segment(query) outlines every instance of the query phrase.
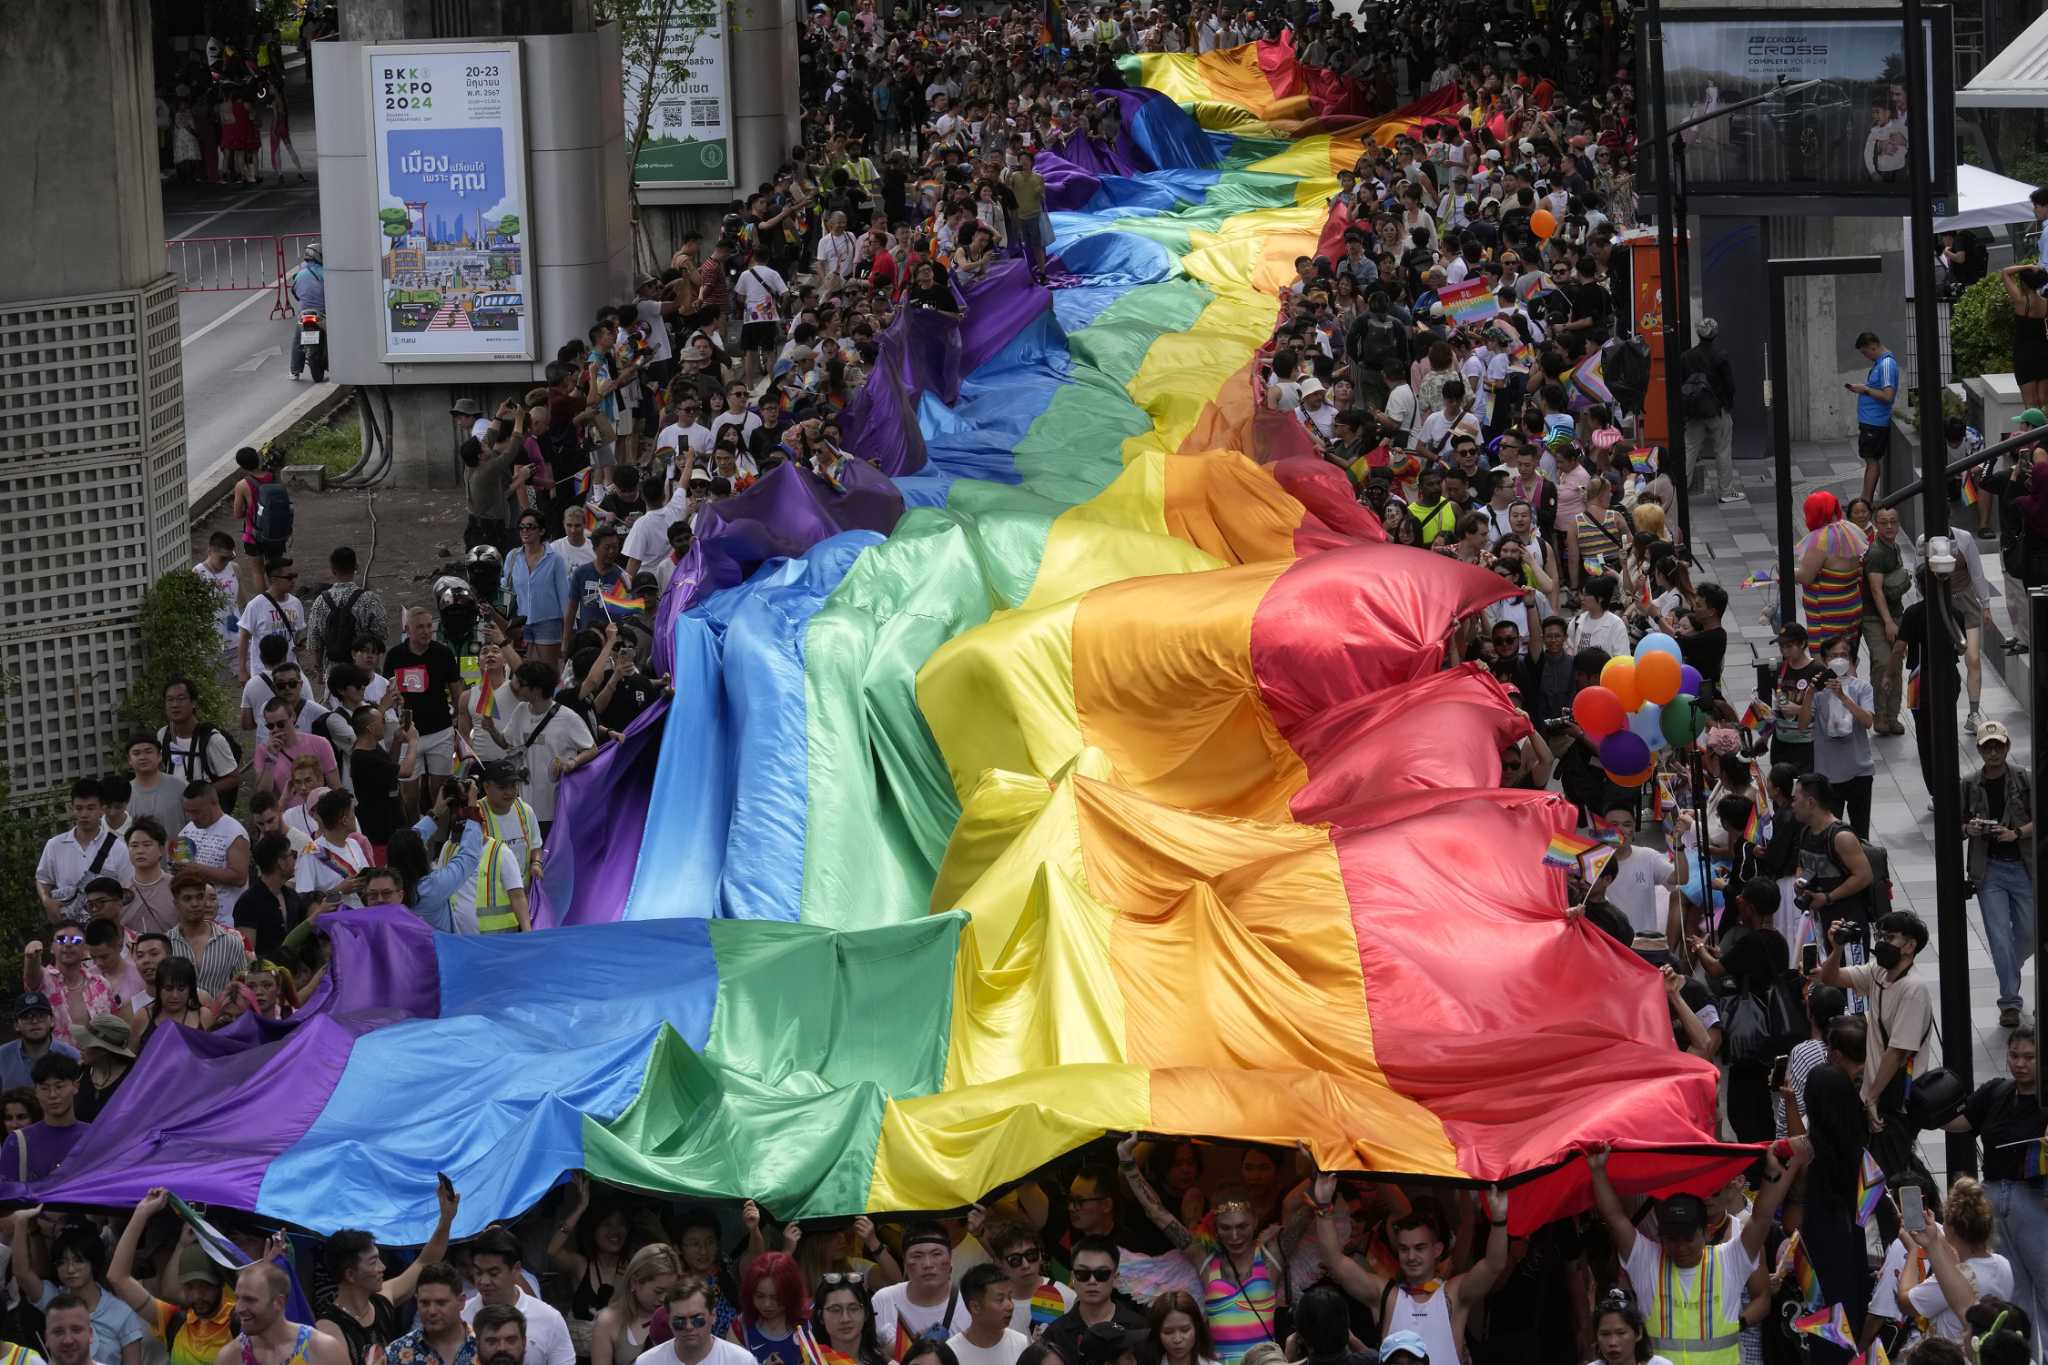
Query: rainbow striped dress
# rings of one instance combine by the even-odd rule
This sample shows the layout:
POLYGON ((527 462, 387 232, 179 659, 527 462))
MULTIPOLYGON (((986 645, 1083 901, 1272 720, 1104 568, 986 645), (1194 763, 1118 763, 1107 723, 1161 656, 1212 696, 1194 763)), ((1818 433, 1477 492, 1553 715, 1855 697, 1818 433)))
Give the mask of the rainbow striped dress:
POLYGON ((1822 566, 1814 583, 1801 585, 1802 608, 1810 638, 1811 648, 1817 653, 1823 649, 1826 642, 1844 633, 1854 633, 1859 629, 1863 610, 1863 577, 1859 567, 1842 570, 1822 566))
POLYGON ((1242 1283, 1234 1279, 1227 1258, 1213 1246, 1200 1272, 1204 1312, 1214 1340, 1217 1359, 1224 1365, 1233 1365, 1261 1342, 1277 1341, 1273 1328, 1280 1302, 1261 1246, 1254 1254, 1251 1271, 1242 1283))

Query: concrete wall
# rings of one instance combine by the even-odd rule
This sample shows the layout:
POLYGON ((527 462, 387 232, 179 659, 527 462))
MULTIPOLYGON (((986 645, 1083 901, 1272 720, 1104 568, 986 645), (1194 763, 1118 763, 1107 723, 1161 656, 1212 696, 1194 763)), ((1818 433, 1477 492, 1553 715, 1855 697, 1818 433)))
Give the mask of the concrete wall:
POLYGON ((18 207, 0 241, 0 382, 6 416, 0 432, 0 640, 0 755, 15 793, 46 791, 106 770, 117 708, 141 666, 135 625, 142 594, 158 577, 189 565, 179 306, 165 263, 153 109, 154 76, 148 0, 100 0, 97 4, 11 4, 0 27, 0 89, 15 95, 0 134, 0 169, 18 207))
POLYGON ((0 90, 10 91, 9 118, 0 121, 0 176, 17 205, 7 233, 0 233, 0 303, 140 288, 165 271, 164 231, 155 147, 154 76, 148 0, 98 0, 88 5, 32 2, 6 6, 6 23, 0 23, 0 90))

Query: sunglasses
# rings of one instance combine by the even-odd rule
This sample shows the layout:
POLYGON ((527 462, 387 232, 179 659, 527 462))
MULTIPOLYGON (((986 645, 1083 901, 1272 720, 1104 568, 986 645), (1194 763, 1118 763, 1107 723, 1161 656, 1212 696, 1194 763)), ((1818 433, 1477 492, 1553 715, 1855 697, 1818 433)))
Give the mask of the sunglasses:
POLYGON ((672 1327, 677 1326, 690 1329, 700 1329, 707 1326, 710 1321, 709 1315, 704 1313, 697 1313, 678 1317, 672 1315, 671 1320, 672 1327))
POLYGON ((83 935, 71 934, 61 934, 53 937, 53 942, 58 945, 76 945, 84 943, 83 935))
POLYGON ((1115 1267, 1075 1267, 1071 1273, 1076 1284, 1092 1282, 1110 1283, 1115 1279, 1117 1272, 1115 1267))
POLYGON ((864 1276, 855 1272, 830 1272, 821 1276, 820 1285, 827 1287, 849 1286, 859 1288, 864 1286, 864 1276))
POLYGON ((1003 1258, 1006 1265, 1013 1269, 1020 1268, 1025 1265, 1037 1263, 1042 1260, 1042 1252, 1036 1248, 1025 1251, 1008 1253, 1003 1258))

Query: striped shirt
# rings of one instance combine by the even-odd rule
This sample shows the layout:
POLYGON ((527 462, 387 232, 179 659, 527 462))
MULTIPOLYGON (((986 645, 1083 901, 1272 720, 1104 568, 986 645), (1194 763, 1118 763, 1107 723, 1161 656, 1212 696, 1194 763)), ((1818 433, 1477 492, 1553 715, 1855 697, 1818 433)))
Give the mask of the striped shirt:
POLYGON ((1276 1341, 1273 1326, 1280 1303, 1262 1245, 1255 1253, 1249 1273, 1241 1283, 1234 1278, 1220 1250, 1211 1253, 1199 1272, 1203 1293, 1204 1312, 1213 1337, 1217 1358, 1226 1365, 1241 1360, 1253 1347, 1263 1342, 1276 1341))
POLYGON ((172 955, 193 962, 200 991, 209 997, 218 995, 250 960, 243 940, 239 934, 216 924, 211 925, 212 935, 196 954, 181 930, 170 934, 172 955))

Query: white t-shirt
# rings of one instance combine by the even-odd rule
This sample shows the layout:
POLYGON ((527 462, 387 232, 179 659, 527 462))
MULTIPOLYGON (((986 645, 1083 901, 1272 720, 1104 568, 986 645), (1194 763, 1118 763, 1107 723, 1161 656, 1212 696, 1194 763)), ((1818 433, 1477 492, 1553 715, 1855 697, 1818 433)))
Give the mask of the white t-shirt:
POLYGON ((667 538, 669 527, 682 515, 687 502, 686 491, 679 487, 668 503, 638 519, 628 532, 622 547, 622 557, 637 561, 644 569, 668 554, 669 547, 667 538))
POLYGON ((1664 888, 1668 885, 1670 864, 1664 856, 1652 850, 1631 847, 1626 858, 1617 857, 1613 860, 1616 871, 1607 893, 1607 901, 1625 916, 1638 935, 1664 935, 1666 931, 1664 908, 1664 888))
MULTIPOLYGON (((755 1358, 750 1351, 722 1337, 712 1337, 710 1352, 700 1365, 756 1365, 755 1358)), ((676 1353, 675 1341, 671 1340, 650 1348, 638 1356, 633 1365, 680 1365, 680 1359, 676 1353)))
POLYGON ((967 1326, 971 1315, 965 1301, 950 1293, 948 1299, 933 1307, 923 1307, 909 1301, 907 1281, 883 1287, 872 1297, 878 1340, 885 1355, 891 1355, 899 1329, 912 1337, 929 1334, 945 1312, 947 1302, 951 1302, 953 1309, 943 1325, 949 1338, 967 1326))
POLYGON ((1384 410, 1387 417, 1395 423, 1397 429, 1401 431, 1412 431, 1414 424, 1416 401, 1412 387, 1405 383, 1396 387, 1391 391, 1384 410))
POLYGON ((745 320, 749 322, 774 322, 779 320, 779 299, 788 290, 785 281, 774 269, 765 265, 754 265, 741 272, 732 287, 735 295, 744 307, 745 320))
MULTIPOLYGON (((594 739, 580 714, 566 706, 554 707, 552 702, 536 711, 520 701, 507 707, 507 719, 499 721, 501 730, 517 751, 524 744, 528 778, 524 795, 539 822, 552 821, 558 778, 552 774, 552 760, 569 758, 594 745, 594 739), (546 719, 551 708, 554 713, 551 719, 546 719)), ((499 693, 500 703, 510 701, 509 685, 499 693)))
MULTIPOLYGON (((1741 1304, 1744 1284, 1758 1264, 1738 1237, 1714 1247, 1720 1275, 1717 1291, 1721 1301, 1732 1306, 1741 1304)), ((1637 1302, 1647 1307, 1649 1298, 1657 1291, 1663 1260, 1661 1244, 1652 1238, 1639 1233, 1623 1265, 1635 1289, 1637 1302)), ((1680 1301, 1693 1302, 1697 1296, 1700 1267, 1689 1268, 1672 1267, 1680 1301)))
MULTIPOLYGON (((182 827, 177 838, 191 840, 192 861, 206 867, 225 868, 231 847, 237 839, 249 842, 248 831, 235 818, 224 813, 210 827, 203 829, 189 821, 182 827)), ((230 929, 234 928, 233 912, 234 906, 244 888, 215 884, 219 906, 217 921, 230 929)))
POLYGON ((1568 629, 1567 649, 1575 653, 1582 648, 1598 647, 1613 657, 1626 656, 1630 650, 1628 630, 1625 621, 1620 614, 1610 609, 1597 618, 1589 612, 1582 611, 1574 616, 1568 629))
POLYGON ((194 565, 194 572, 223 595, 220 618, 220 627, 224 648, 234 648, 238 639, 241 610, 238 604, 238 578, 232 562, 217 572, 202 561, 194 565))
MULTIPOLYGON (((1903 1242, 1895 1237, 1890 1243, 1876 1278, 1869 1306, 1871 1312, 1894 1321, 1900 1321, 1905 1315, 1898 1296, 1898 1281, 1907 1253, 1903 1242)), ((1802 1097, 1802 1114, 1803 1110, 1803 1084, 1794 1091, 1802 1097)))
POLYGON ((639 300, 636 306, 636 316, 638 320, 647 324, 646 337, 653 363, 662 364, 672 358, 671 341, 668 327, 662 316, 662 303, 658 300, 639 300))
POLYGON ((296 597, 287 595, 281 606, 266 594, 258 594, 245 605, 239 620, 238 630, 248 633, 252 664, 254 655, 262 640, 272 635, 284 634, 295 644, 303 637, 305 628, 304 608, 296 597))
POLYGON ((762 426, 761 418, 750 410, 739 414, 723 413, 713 418, 710 429, 713 441, 725 426, 739 426, 742 445, 744 447, 754 432, 762 426))
MULTIPOLYGON (((370 850, 360 834, 350 835, 345 845, 333 843, 323 836, 316 840, 297 861, 296 888, 302 896, 329 890, 341 882, 359 874, 373 862, 370 850)), ((358 893, 350 893, 342 898, 342 905, 359 908, 363 903, 358 893)))
POLYGON ((133 882, 133 871, 123 838, 102 821, 98 829, 83 847, 68 827, 45 842, 35 873, 36 880, 50 888, 54 898, 61 902, 72 918, 83 922, 89 914, 84 897, 84 884, 102 877, 112 877, 126 886, 133 882), (96 872, 91 866, 105 845, 105 856, 96 872))
MULTIPOLYGON (((516 1306, 525 1319, 527 1343, 525 1365, 575 1365, 575 1348, 563 1314, 523 1287, 516 1306)), ((465 1323, 472 1323, 481 1306, 480 1296, 473 1293, 465 1300, 462 1315, 465 1323)))
MULTIPOLYGON (((1929 1320, 1931 1335, 1959 1342, 1967 1335, 1966 1325, 1949 1307, 1940 1285, 1931 1274, 1906 1293, 1906 1301, 1915 1313, 1929 1320)), ((2014 1280, 2011 1264, 2002 1254, 1993 1253, 1963 1262, 1961 1268, 1964 1274, 1977 1289, 1979 1297, 1991 1296, 2010 1300, 2013 1294, 2014 1280)))
POLYGON ((569 573, 573 575, 575 570, 594 561, 594 544, 587 535, 580 546, 573 543, 566 537, 550 542, 549 549, 562 559, 569 573))
POLYGON ((961 1365, 1013 1365, 1028 1344, 1027 1338, 1017 1331, 1007 1329, 994 1347, 986 1348, 978 1347, 961 1334, 953 1335, 947 1343, 961 1365))
POLYGON ((667 454, 669 464, 675 463, 678 451, 686 445, 688 450, 694 455, 707 455, 712 447, 714 433, 699 421, 686 427, 679 423, 670 423, 662 429, 657 440, 657 449, 667 454))

